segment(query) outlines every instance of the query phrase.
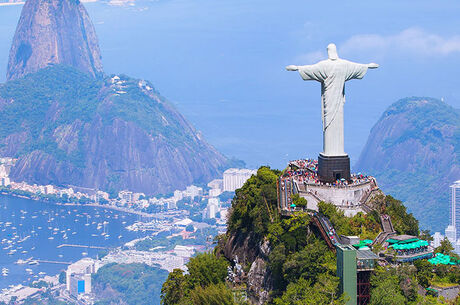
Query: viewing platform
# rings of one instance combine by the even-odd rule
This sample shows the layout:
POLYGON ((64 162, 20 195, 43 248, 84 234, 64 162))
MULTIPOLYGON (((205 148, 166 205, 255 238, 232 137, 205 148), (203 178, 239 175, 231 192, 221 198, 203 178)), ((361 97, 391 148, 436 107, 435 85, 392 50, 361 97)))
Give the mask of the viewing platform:
POLYGON ((296 208, 292 204, 291 196, 296 194, 306 199, 308 203, 306 209, 317 211, 319 202, 322 201, 331 203, 343 210, 346 216, 353 216, 360 212, 368 213, 370 209, 366 206, 372 196, 380 192, 374 177, 359 174, 352 175, 349 181, 342 179, 338 180, 333 183, 324 183, 319 180, 318 173, 318 164, 317 160, 307 159, 305 160, 296 160, 289 162, 288 168, 278 181, 279 195, 279 203, 281 211, 290 211, 296 208))

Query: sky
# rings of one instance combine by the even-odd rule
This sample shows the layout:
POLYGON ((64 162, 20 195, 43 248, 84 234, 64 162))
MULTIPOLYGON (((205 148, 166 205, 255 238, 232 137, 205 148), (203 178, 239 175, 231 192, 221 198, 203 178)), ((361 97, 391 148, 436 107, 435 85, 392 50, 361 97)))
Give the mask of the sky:
MULTIPOLYGON (((349 81, 346 85, 345 124, 345 148, 353 163, 357 160, 372 127, 388 107, 399 99, 409 96, 429 96, 441 99, 460 109, 459 62, 460 48, 460 3, 456 1, 363 1, 317 1, 295 0, 288 1, 260 0, 161 0, 157 1, 137 0, 134 7, 113 7, 101 2, 85 4, 96 28, 102 52, 104 68, 107 74, 127 74, 134 77, 150 80, 161 94, 171 101, 211 144, 227 156, 243 160, 252 168, 267 164, 276 168, 284 168, 288 160, 300 158, 316 158, 322 147, 320 83, 303 81, 296 72, 287 72, 284 66, 311 64, 326 58, 326 46, 332 42, 336 43, 340 58, 362 63, 377 62, 381 67, 369 71, 363 79, 349 81)), ((0 83, 5 80, 8 52, 20 12, 21 6, 0 7, 0 83)))

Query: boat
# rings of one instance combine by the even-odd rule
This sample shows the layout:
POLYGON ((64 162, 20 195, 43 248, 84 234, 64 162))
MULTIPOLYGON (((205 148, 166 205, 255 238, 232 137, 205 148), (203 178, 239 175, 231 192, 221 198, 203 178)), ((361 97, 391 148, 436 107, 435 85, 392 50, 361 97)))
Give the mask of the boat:
POLYGON ((52 237, 47 238, 50 240, 53 240, 55 238, 51 236, 52 237))

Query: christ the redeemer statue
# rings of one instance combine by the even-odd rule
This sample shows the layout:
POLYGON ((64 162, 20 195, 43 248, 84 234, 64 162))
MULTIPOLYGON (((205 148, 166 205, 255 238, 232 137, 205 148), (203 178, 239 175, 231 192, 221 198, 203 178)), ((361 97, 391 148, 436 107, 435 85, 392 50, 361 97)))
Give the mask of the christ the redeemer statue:
POLYGON ((323 140, 323 151, 320 156, 329 157, 348 157, 344 150, 344 113, 343 109, 345 102, 345 82, 352 79, 359 79, 363 78, 369 68, 372 69, 380 67, 376 63, 365 64, 360 64, 341 59, 338 56, 335 44, 329 44, 327 48, 328 58, 313 65, 299 66, 292 65, 285 67, 289 71, 298 71, 304 80, 313 80, 321 82, 322 102, 323 140))

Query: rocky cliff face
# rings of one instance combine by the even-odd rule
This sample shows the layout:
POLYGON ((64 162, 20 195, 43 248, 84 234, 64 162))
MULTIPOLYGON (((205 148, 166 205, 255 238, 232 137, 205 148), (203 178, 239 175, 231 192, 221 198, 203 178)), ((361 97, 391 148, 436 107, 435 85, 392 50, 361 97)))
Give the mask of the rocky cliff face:
POLYGON ((223 256, 231 262, 237 262, 243 266, 249 266, 249 271, 243 277, 246 284, 246 290, 251 304, 265 304, 271 300, 270 291, 273 290, 273 280, 271 276, 271 272, 268 265, 269 263, 268 258, 271 251, 268 240, 264 240, 260 241, 254 234, 230 234, 229 238, 225 242, 221 247, 223 256))
POLYGON ((84 7, 79 0, 28 0, 24 5, 10 52, 7 74, 7 80, 20 78, 29 73, 35 72, 52 64, 62 64, 74 67, 79 70, 95 76, 102 72, 101 56, 94 27, 84 7))
POLYGON ((127 189, 148 194, 168 193, 196 182, 207 182, 219 176, 228 160, 203 140, 201 136, 170 103, 165 100, 148 82, 127 77, 107 77, 99 81, 70 67, 54 66, 0 86, 0 155, 17 157, 18 161, 12 169, 10 175, 14 181, 26 181, 30 183, 75 186, 112 191, 127 189))
POLYGON ((355 167, 357 171, 362 171, 377 177, 380 185, 385 192, 406 202, 409 209, 420 221, 421 227, 437 230, 442 230, 447 226, 449 211, 449 185, 460 178, 460 165, 459 161, 460 143, 460 116, 459 111, 438 100, 431 98, 412 97, 401 100, 390 106, 372 129, 368 140, 355 167))

